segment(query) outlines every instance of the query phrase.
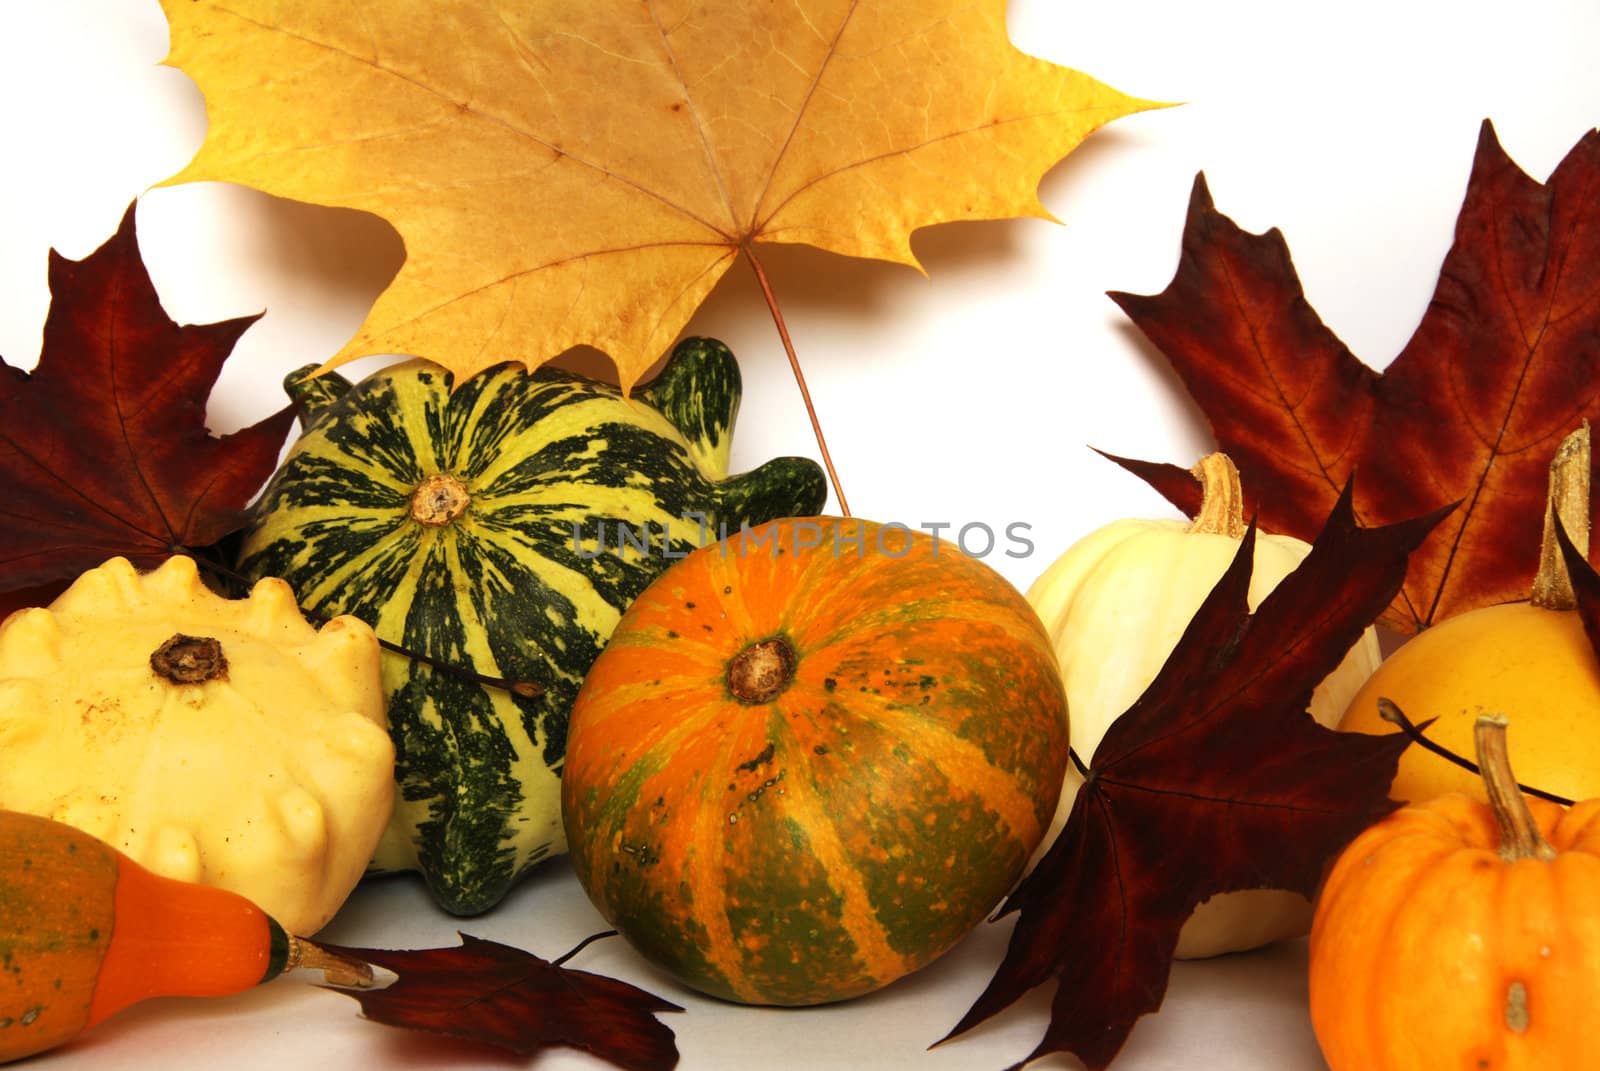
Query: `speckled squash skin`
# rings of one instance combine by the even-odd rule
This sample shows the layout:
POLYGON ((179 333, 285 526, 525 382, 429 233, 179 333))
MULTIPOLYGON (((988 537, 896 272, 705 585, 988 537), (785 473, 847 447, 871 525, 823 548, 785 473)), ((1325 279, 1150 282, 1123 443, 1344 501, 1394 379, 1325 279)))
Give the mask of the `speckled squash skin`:
POLYGON ((1067 757, 1066 703, 1048 637, 1024 598, 991 568, 926 535, 861 521, 782 520, 695 553, 661 576, 629 609, 587 678, 574 708, 563 780, 564 812, 574 867, 594 903, 642 952, 690 986, 726 999, 756 1004, 806 1005, 846 999, 878 988, 933 960, 983 919, 1017 879, 1053 814, 1067 757))
POLYGON ((380 637, 443 663, 542 688, 531 697, 461 679, 394 653, 382 664, 399 793, 392 822, 374 857, 377 870, 420 870, 439 905, 456 914, 476 914, 492 908, 530 867, 566 850, 558 800, 570 704, 623 610, 652 579, 719 530, 819 510, 827 492, 821 469, 807 458, 778 458, 736 477, 727 472, 741 383, 734 355, 713 339, 680 342, 655 382, 625 398, 617 387, 567 372, 502 364, 458 384, 444 369, 420 360, 384 368, 353 386, 335 376, 290 376, 308 425, 265 492, 242 539, 242 570, 251 576, 282 576, 311 611, 352 614, 370 623, 380 637))
POLYGON ((0 810, 0 1017, 0 1063, 47 1050, 72 1038, 89 1023, 95 983, 112 937, 118 864, 112 849, 71 827, 32 815, 0 810))

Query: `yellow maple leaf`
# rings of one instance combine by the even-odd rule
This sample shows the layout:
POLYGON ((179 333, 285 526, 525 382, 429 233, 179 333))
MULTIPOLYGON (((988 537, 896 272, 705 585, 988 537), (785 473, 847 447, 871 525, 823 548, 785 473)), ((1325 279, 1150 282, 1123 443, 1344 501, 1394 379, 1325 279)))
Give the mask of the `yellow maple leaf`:
POLYGON ((173 36, 168 62, 194 77, 205 97, 211 129, 195 160, 170 182, 222 179, 301 201, 366 210, 389 220, 406 242, 405 266, 328 368, 371 352, 424 355, 464 377, 507 358, 536 366, 581 343, 608 352, 626 389, 666 350, 730 263, 757 242, 805 243, 845 255, 917 265, 908 238, 919 227, 951 220, 1048 215, 1036 196, 1042 174, 1098 126, 1151 104, 1014 49, 1005 33, 1004 0, 398 0, 352 5, 319 0, 163 0, 173 36))

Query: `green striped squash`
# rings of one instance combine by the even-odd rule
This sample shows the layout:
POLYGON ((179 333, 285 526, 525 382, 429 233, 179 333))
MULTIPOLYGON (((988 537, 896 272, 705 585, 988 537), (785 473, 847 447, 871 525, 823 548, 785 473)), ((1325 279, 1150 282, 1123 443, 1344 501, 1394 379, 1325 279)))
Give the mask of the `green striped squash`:
POLYGON ((301 406, 304 429, 261 498, 241 543, 241 572, 284 577, 311 612, 353 614, 371 623, 379 636, 437 662, 543 688, 532 698, 441 671, 402 655, 383 656, 398 788, 396 812, 372 863, 375 870, 420 870, 441 906, 456 914, 477 914, 495 905, 529 866, 566 850, 558 793, 570 710, 580 683, 626 607, 660 572, 720 530, 819 510, 827 490, 820 468, 805 458, 779 458, 737 478, 727 476, 731 434, 741 390, 738 368, 728 349, 712 339, 690 339, 678 345, 655 383, 625 399, 617 388, 566 372, 500 364, 454 387, 450 373, 419 359, 384 368, 353 386, 336 375, 291 374, 286 384, 301 406))
POLYGON ((1066 699, 1049 638, 1024 597, 993 569, 922 532, 856 520, 784 519, 702 549, 669 569, 632 604, 585 681, 572 716, 562 796, 574 870, 596 908, 644 954, 692 987, 745 1003, 800 1005, 842 1000, 874 990, 932 961, 982 920, 1020 875, 1054 813, 1068 756, 1066 699))

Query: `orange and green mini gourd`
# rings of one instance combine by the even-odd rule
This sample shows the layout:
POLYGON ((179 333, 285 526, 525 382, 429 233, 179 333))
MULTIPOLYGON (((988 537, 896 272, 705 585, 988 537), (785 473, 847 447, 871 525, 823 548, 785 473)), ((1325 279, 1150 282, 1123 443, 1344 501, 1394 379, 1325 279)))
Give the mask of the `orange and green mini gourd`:
POLYGON ((64 823, 14 811, 0 811, 0 1063, 54 1048, 133 1003, 160 996, 220 996, 247 990, 299 964, 327 969, 344 984, 369 984, 371 969, 293 937, 251 902, 227 890, 157 876, 102 842, 64 823))
POLYGON ((799 1005, 836 1001, 872 991, 931 961, 981 921, 1018 878, 1053 814, 1067 758, 1066 702, 1048 638, 1027 601, 993 569, 918 531, 824 518, 782 520, 698 551, 662 575, 630 608, 591 671, 574 707, 563 787, 564 812, 576 875, 600 911, 644 954, 696 989, 745 1003, 799 1005))

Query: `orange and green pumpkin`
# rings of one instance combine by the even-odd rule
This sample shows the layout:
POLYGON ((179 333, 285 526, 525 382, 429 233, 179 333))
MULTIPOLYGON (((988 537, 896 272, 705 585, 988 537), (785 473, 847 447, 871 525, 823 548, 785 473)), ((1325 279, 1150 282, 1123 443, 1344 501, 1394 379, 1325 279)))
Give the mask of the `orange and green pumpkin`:
POLYGON ((563 782, 563 817, 578 877, 599 910, 646 956, 698 990, 745 1003, 800 1005, 840 1000, 874 990, 936 958, 980 921, 1017 880, 1053 814, 1067 757, 1066 701, 1049 640, 1027 601, 993 569, 920 531, 820 517, 776 521, 696 551, 665 572, 629 608, 585 680, 572 712, 563 782))

